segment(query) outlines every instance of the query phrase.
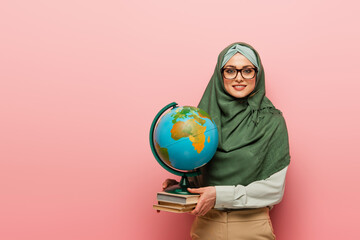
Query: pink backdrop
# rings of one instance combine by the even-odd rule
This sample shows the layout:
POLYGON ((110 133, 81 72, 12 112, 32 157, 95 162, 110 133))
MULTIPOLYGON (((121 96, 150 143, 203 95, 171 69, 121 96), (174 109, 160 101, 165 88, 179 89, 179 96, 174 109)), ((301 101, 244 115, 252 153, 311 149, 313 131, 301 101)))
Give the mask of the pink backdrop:
POLYGON ((329 239, 359 239, 358 221, 360 193, 358 189, 360 126, 358 91, 360 85, 358 61, 360 36, 359 29, 358 1, 313 1, 307 0, 255 1, 167 1, 86 1, 82 0, 50 1, 12 1, 1 1, 0 9, 0 239, 63 240, 165 239, 180 240, 187 239, 193 216, 186 214, 157 213, 151 208, 163 180, 173 176, 160 167, 151 154, 148 142, 148 133, 152 119, 163 106, 174 101, 182 105, 197 105, 215 66, 218 53, 227 45, 236 41, 245 41, 254 46, 261 54, 266 74, 268 96, 284 114, 289 128, 292 160, 288 174, 286 192, 282 203, 271 212, 278 240, 329 239))

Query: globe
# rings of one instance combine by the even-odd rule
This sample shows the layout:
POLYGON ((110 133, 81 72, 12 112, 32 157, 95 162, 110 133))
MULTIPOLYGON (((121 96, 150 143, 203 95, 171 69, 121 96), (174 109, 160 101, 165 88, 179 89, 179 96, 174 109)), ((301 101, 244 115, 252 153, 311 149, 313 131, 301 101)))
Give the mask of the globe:
POLYGON ((177 103, 171 103, 164 107, 157 115, 153 121, 150 132, 150 144, 153 154, 160 165, 170 172, 183 177, 180 182, 181 192, 187 192, 186 190, 188 183, 187 177, 200 174, 199 169, 211 160, 215 153, 218 145, 218 132, 215 124, 207 112, 201 109, 190 106, 177 106, 177 103))

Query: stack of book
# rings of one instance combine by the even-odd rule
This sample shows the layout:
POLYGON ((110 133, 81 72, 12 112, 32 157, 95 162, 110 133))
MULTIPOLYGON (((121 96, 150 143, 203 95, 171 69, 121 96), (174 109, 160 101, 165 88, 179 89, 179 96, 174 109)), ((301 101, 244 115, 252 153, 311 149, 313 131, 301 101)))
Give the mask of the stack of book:
POLYGON ((196 194, 197 195, 188 195, 176 194, 165 192, 158 192, 157 194, 157 198, 158 204, 153 205, 153 208, 158 210, 171 212, 180 213, 186 212, 190 212, 195 208, 200 195, 196 194))

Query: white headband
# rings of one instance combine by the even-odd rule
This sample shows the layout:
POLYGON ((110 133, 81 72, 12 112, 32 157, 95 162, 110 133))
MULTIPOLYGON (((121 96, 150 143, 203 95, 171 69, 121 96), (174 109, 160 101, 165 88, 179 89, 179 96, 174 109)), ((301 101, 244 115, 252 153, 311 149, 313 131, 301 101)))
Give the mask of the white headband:
POLYGON ((230 59, 232 57, 238 52, 245 56, 253 65, 259 69, 259 66, 257 61, 256 56, 253 50, 245 46, 239 45, 241 44, 236 44, 228 50, 229 51, 225 54, 221 67, 223 67, 230 59))

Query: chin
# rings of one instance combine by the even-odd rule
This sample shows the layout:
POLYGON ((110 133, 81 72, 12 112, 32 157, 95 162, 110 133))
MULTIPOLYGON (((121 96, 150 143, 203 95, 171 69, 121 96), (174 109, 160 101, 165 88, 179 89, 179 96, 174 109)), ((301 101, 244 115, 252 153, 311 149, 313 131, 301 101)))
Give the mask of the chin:
POLYGON ((237 93, 230 93, 233 97, 238 98, 244 98, 250 94, 245 93, 241 93, 235 92, 237 93))

